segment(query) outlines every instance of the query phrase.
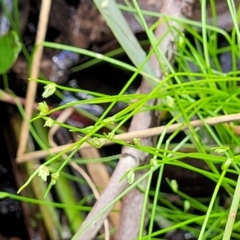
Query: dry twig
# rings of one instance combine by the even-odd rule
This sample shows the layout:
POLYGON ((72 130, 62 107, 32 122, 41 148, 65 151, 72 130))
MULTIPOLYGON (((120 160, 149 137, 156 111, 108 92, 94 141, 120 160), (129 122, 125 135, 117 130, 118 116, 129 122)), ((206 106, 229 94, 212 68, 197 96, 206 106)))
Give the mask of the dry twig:
MULTIPOLYGON (((110 203, 124 190, 128 187, 127 179, 120 180, 127 171, 140 165, 147 164, 150 158, 148 153, 127 146, 123 148, 121 157, 115 170, 107 187, 87 217, 79 230, 75 239, 80 240, 93 239, 101 227, 104 220, 108 214, 111 208, 110 203), (97 217, 101 210, 106 208, 109 206, 107 210, 98 218, 97 217)), ((136 191, 134 199, 135 206, 140 206, 140 208, 133 208, 130 203, 132 200, 132 194, 130 194, 125 202, 128 210, 123 212, 128 215, 125 215, 123 221, 126 223, 121 227, 123 227, 118 235, 118 239, 127 239, 131 240, 137 238, 140 220, 139 213, 143 200, 142 194, 138 195, 136 191), (133 220, 129 217, 129 214, 136 217, 133 221, 128 221, 128 219, 133 220), (130 228, 130 232, 126 230, 130 228)), ((173 58, 174 39, 177 33, 169 32, 169 26, 176 26, 183 30, 176 22, 167 21, 169 22, 164 22, 157 27, 156 32, 156 38, 159 39, 165 35, 165 36, 161 42, 159 48, 167 57, 170 62, 173 58)), ((161 12, 162 14, 181 18, 191 15, 193 0, 183 1, 185 0, 165 0, 162 5, 161 12)), ((157 125, 159 121, 159 112, 149 111, 134 114, 129 130, 130 132, 150 128, 157 125)), ((150 63, 158 78, 161 79, 165 76, 159 66, 159 63, 156 56, 152 55, 150 59, 150 63)), ((139 90, 139 92, 148 94, 153 90, 147 81, 143 80, 139 90)), ((148 146, 153 146, 155 141, 152 137, 141 138, 141 145, 148 146)), ((155 105, 157 100, 152 98, 148 103, 148 105, 155 105)))
MULTIPOLYGON (((40 63, 42 56, 43 48, 40 44, 45 40, 45 38, 47 27, 49 16, 50 9, 51 5, 51 0, 42 0, 37 32, 35 44, 36 48, 33 58, 31 70, 30 75, 31 78, 38 78, 39 71, 40 67, 40 63)), ((22 123, 19 141, 18 151, 17 152, 17 156, 21 156, 25 151, 28 139, 29 131, 29 120, 31 119, 33 106, 35 99, 36 92, 37 86, 37 82, 33 81, 29 81, 26 99, 25 114, 25 118, 22 123)))
MULTIPOLYGON (((92 180, 84 170, 74 162, 70 162, 71 167, 73 167, 78 173, 82 175, 82 176, 86 181, 90 187, 96 199, 99 199, 100 196, 98 191, 92 180)), ((67 108, 69 109, 65 109, 59 116, 57 120, 59 122, 65 122, 74 111, 74 109, 72 108, 67 108)), ((49 142, 52 147, 58 146, 57 145, 53 138, 55 134, 59 129, 61 127, 58 125, 56 125, 50 129, 49 134, 49 142)), ((105 240, 109 240, 110 238, 109 227, 109 223, 107 219, 105 219, 103 225, 104 223, 105 235, 105 240)), ((64 160, 65 159, 68 157, 65 153, 63 156, 64 160)))
MULTIPOLYGON (((120 226, 118 230, 117 237, 118 240, 122 240, 127 239, 131 240, 137 238, 139 231, 140 224, 141 218, 141 213, 143 208, 144 200, 144 195, 145 194, 135 189, 127 193, 124 197, 122 202, 120 226)), ((184 31, 183 30, 182 26, 178 26, 176 22, 170 20, 166 20, 157 27, 155 32, 155 36, 158 42, 162 38, 163 38, 158 46, 160 51, 164 53, 168 60, 171 62, 174 60, 173 52, 175 48, 175 42, 174 40, 177 35, 177 33, 173 31, 169 31, 173 26, 180 30, 184 31)), ((180 0, 181 1, 171 0, 164 0, 162 4, 160 12, 164 15, 167 16, 179 18, 190 17, 192 14, 192 7, 194 0, 190 1, 180 0)), ((161 69, 159 61, 156 55, 152 55, 150 59, 150 63, 158 78, 161 79, 164 77, 165 72, 161 69)), ((158 125, 158 116, 157 118, 158 111, 148 114, 150 115, 145 114, 144 118, 149 118, 148 122, 151 121, 151 125, 155 126, 158 125)), ((151 91, 151 87, 149 90, 148 82, 143 78, 142 83, 140 90, 141 93, 147 93, 151 91)), ((136 116, 136 120, 131 123, 130 131, 135 130, 138 123, 142 116, 136 116)), ((155 142, 152 137, 149 144, 151 146, 155 146, 155 142)), ((151 156, 145 156, 145 160, 148 164, 151 156)), ((144 175, 144 171, 138 173, 138 178, 144 175)), ((146 125, 140 126, 136 128, 147 127, 146 125)), ((146 185, 146 180, 141 184, 146 185)), ((154 102, 151 103, 154 105, 154 102)))
MULTIPOLYGON (((212 126, 220 124, 238 121, 240 121, 240 113, 235 113, 237 114, 231 114, 223 116, 220 116, 208 118, 203 121, 201 120, 194 120, 189 122, 189 125, 184 123, 178 123, 167 126, 162 126, 130 132, 116 135, 111 141, 109 140, 105 142, 105 146, 106 145, 114 144, 116 140, 121 140, 125 141, 128 140, 132 140, 135 136, 136 138, 149 137, 159 135, 164 131, 167 133, 171 133, 179 129, 184 130, 189 128, 189 126, 194 127, 201 127, 205 125, 209 125, 212 126)), ((56 154, 61 152, 69 148, 68 152, 72 150, 71 147, 74 144, 67 144, 60 146, 56 147, 45 150, 41 150, 28 153, 22 155, 18 157, 18 162, 22 162, 29 161, 33 159, 38 159, 47 157, 47 156, 56 154)), ((81 147, 81 149, 83 148, 87 148, 91 147, 88 143, 84 143, 81 147)), ((104 141, 104 139, 100 139, 100 141, 104 141)))

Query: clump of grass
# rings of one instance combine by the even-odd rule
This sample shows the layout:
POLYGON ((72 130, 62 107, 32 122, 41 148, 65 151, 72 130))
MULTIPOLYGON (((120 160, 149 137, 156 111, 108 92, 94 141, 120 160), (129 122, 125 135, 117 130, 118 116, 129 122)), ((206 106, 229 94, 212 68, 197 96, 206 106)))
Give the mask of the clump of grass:
MULTIPOLYGON (((37 116, 32 121, 42 118, 46 120, 51 113, 80 104, 90 104, 111 103, 101 117, 97 118, 93 126, 81 129, 75 128, 69 125, 53 121, 54 124, 58 124, 69 130, 83 134, 81 138, 66 149, 47 160, 42 166, 47 166, 60 158, 64 153, 71 152, 55 171, 54 174, 61 177, 64 167, 68 165, 76 151, 86 142, 90 143, 95 147, 100 147, 106 142, 99 142, 98 139, 112 140, 121 145, 129 145, 126 141, 113 140, 121 126, 135 114, 143 110, 150 110, 146 103, 149 99, 156 98, 162 99, 162 103, 154 108, 162 112, 167 112, 173 116, 166 125, 166 131, 161 134, 156 147, 147 147, 139 145, 133 145, 138 149, 151 153, 153 157, 149 165, 140 167, 133 171, 148 169, 147 173, 140 179, 133 182, 131 186, 118 197, 116 201, 137 185, 144 178, 148 178, 148 183, 145 192, 145 206, 142 213, 142 222, 140 230, 139 239, 152 239, 174 230, 181 229, 192 234, 199 239, 240 239, 238 210, 239 200, 239 154, 238 147, 240 143, 238 136, 236 135, 237 123, 221 124, 214 126, 210 126, 204 122, 206 118, 232 114, 238 112, 239 100, 238 78, 239 72, 238 68, 239 50, 239 31, 237 27, 236 16, 237 9, 234 8, 233 1, 227 0, 234 24, 233 30, 229 33, 215 26, 210 26, 206 21, 206 1, 202 1, 202 23, 187 20, 171 19, 173 21, 181 21, 186 30, 185 34, 179 33, 175 55, 175 65, 170 64, 162 55, 157 56, 162 61, 166 71, 165 78, 159 81, 149 66, 148 61, 150 54, 146 56, 132 32, 129 32, 124 19, 119 14, 118 23, 113 20, 119 12, 116 4, 112 0, 106 12, 102 1, 95 1, 97 6, 113 31, 122 48, 131 59, 134 65, 122 62, 114 58, 114 52, 108 55, 103 55, 86 50, 60 44, 45 42, 41 45, 45 47, 71 51, 94 58, 83 67, 90 66, 94 62, 106 61, 126 71, 132 72, 132 76, 118 95, 112 96, 95 92, 90 92, 95 98, 73 102, 50 110, 46 109, 45 113, 37 116), (170 165, 176 166, 204 176, 212 181, 216 185, 213 194, 207 198, 194 198, 185 194, 178 189, 178 183, 169 175, 168 183, 174 193, 180 197, 177 206, 167 200, 168 194, 159 192, 163 180, 164 167, 170 165), (127 90, 139 73, 151 82, 154 89, 150 94, 125 94, 127 90), (175 122, 186 123, 188 127, 185 137, 175 143, 175 137, 181 132, 181 128, 176 129, 173 133, 167 135, 167 127, 175 122), (231 53, 232 68, 225 72, 219 55, 231 53), (190 165, 182 160, 189 157, 199 159, 205 163, 208 169, 203 169, 190 165), (118 101, 125 102, 127 107, 111 117, 106 117, 118 101), (193 118, 201 119, 205 124, 204 127, 193 128, 190 123, 193 118), (158 172, 157 184, 154 190, 151 186, 153 172, 158 172), (147 214, 150 218, 149 226, 145 235, 144 233, 144 219, 147 214), (110 125, 110 134, 100 134, 99 130, 110 125), (195 150, 190 153, 185 153, 181 151, 184 146, 195 150), (218 39, 224 39, 226 47, 219 47, 218 39), (222 198, 219 193, 220 188, 225 189, 225 194, 222 198), (160 230, 153 229, 154 222, 159 226, 160 230), (151 204, 147 204, 147 199, 151 197, 151 204), (231 178, 226 173, 230 173, 235 177, 231 178), (126 34, 122 34, 121 27, 126 34), (230 198, 231 203, 227 204, 230 198)), ((149 42, 155 52, 159 52, 156 48, 157 42, 153 33, 157 23, 148 30, 142 14, 162 15, 141 10, 135 5, 135 12, 145 28, 149 42)), ((56 84, 55 87, 60 91, 84 92, 89 94, 86 90, 68 88, 56 84)), ((23 187, 27 186, 38 173, 40 169, 37 169, 23 187)), ((50 187, 58 183, 58 179, 52 177, 50 187)), ((217 17, 215 11, 215 3, 211 1, 213 16, 217 17)), ((45 80, 33 79, 39 83, 50 84, 45 80)), ((75 69, 81 70, 81 66, 75 69)), ((134 11, 131 6, 129 10, 134 11)))

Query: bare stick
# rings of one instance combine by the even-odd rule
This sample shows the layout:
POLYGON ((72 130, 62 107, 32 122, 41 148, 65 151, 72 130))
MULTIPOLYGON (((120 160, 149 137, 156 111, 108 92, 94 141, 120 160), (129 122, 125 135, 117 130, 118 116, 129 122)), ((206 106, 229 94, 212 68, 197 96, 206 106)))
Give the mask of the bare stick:
MULTIPOLYGON (((131 240, 136 239, 139 232, 139 228, 141 220, 141 213, 143 208, 144 196, 144 192, 139 191, 137 188, 135 188, 129 192, 123 197, 122 201, 122 205, 120 219, 120 224, 118 229, 117 230, 116 239, 119 240, 123 240, 127 239, 131 240)), ((141 188, 145 190, 147 183, 147 179, 145 178, 141 183, 141 188)), ((143 172, 137 172, 136 176, 137 174, 136 180, 142 176, 147 172, 143 172)))
MULTIPOLYGON (((204 121, 200 120, 194 120, 189 122, 189 125, 184 123, 178 123, 167 126, 163 126, 155 127, 147 129, 139 130, 122 134, 116 135, 112 141, 108 140, 105 142, 105 146, 106 145, 114 144, 116 142, 113 140, 132 140, 135 136, 136 138, 149 137, 159 135, 164 131, 167 133, 171 133, 179 129, 183 130, 188 129, 189 126, 196 127, 201 127, 205 125, 205 124, 208 125, 213 126, 219 124, 227 123, 236 121, 240 121, 240 113, 235 113, 237 114, 229 114, 229 115, 213 117, 205 119, 204 121)), ((60 146, 53 148, 52 148, 45 150, 34 151, 34 152, 24 154, 18 157, 18 162, 24 162, 29 161, 33 159, 38 159, 47 157, 47 156, 56 154, 66 149, 71 147, 73 144, 68 144, 60 146)), ((91 147, 88 143, 84 143, 81 147, 82 148, 86 148, 91 147)), ((103 139, 99 139, 103 141, 105 140, 103 139)), ((68 150, 71 151, 72 149, 68 150)))
MULTIPOLYGON (((33 57, 32 65, 30 75, 31 78, 38 78, 39 71, 40 67, 40 62, 42 57, 43 47, 40 45, 45 39, 46 32, 49 15, 51 4, 51 0, 42 0, 41 8, 40 13, 38 24, 38 29, 36 37, 35 46, 37 47, 33 57)), ((25 114, 25 118, 22 123, 20 134, 19 143, 17 154, 17 156, 21 156, 25 151, 29 133, 28 126, 30 118, 31 119, 33 107, 32 107, 34 103, 35 99, 36 92, 37 86, 37 82, 33 81, 29 81, 28 83, 28 87, 26 99, 25 114)))
MULTIPOLYGON (((78 173, 82 175, 82 176, 86 181, 90 187, 96 199, 98 199, 100 196, 99 192, 96 187, 92 180, 86 172, 79 166, 74 162, 70 162, 70 164, 78 173)), ((69 108, 67 109, 66 109, 61 113, 57 119, 58 122, 65 122, 74 111, 74 109, 73 108, 69 108)), ((60 127, 59 125, 55 125, 54 127, 50 129, 48 139, 51 146, 57 146, 57 145, 54 140, 54 136, 57 131, 58 131, 60 127)), ((103 225, 104 223, 105 233, 105 240, 109 240, 110 239, 109 222, 107 219, 105 219, 103 225)), ((68 157, 65 153, 63 156, 64 160, 65 159, 68 157)))
MULTIPOLYGON (((128 146, 123 148, 121 157, 107 187, 85 220, 78 232, 73 239, 84 240, 88 239, 89 240, 93 239, 99 230, 108 214, 111 209, 110 203, 124 190, 128 187, 127 179, 120 180, 125 173, 132 168, 137 167, 148 162, 150 158, 149 154, 140 150, 128 146), (109 207, 100 217, 96 219, 99 212, 107 207, 108 205, 109 207)), ((147 129, 157 125, 159 120, 158 117, 159 112, 149 111, 144 112, 140 112, 133 117, 129 130, 129 132, 143 129, 147 129)), ((164 0, 161 11, 164 15, 173 15, 176 17, 184 17, 191 12, 193 1, 184 1, 164 0)), ((167 55, 168 60, 172 60, 173 56, 174 38, 177 35, 168 32, 169 23, 164 22, 157 28, 156 33, 158 39, 166 34, 165 38, 161 41, 160 50, 167 55)), ((119 234, 119 239, 126 239, 131 240, 137 237, 139 222, 130 221, 131 226, 127 226, 133 230, 128 233, 131 235, 126 235, 122 238, 119 234), (135 232, 133 228, 137 229, 135 232)), ((160 68, 156 56, 153 55, 150 60, 152 67, 159 78, 163 78, 163 73, 160 68)), ((139 90, 142 93, 150 93, 152 89, 147 81, 143 80, 139 90)), ((151 137, 145 137, 140 140, 141 144, 145 146, 154 146, 154 139, 151 137)), ((157 100, 153 99, 148 102, 148 105, 155 105, 157 100)), ((137 204, 142 204, 142 197, 135 199, 137 204)), ((135 213, 133 208, 130 208, 131 214, 135 213)), ((125 222, 128 219, 124 219, 125 222)), ((127 211, 125 211, 128 215, 127 211)))
MULTIPOLYGON (((134 189, 125 195, 122 202, 120 225, 117 234, 117 240, 123 240, 128 239, 130 240, 137 239, 139 232, 141 221, 141 214, 144 209, 144 194, 136 189, 134 189)), ((164 22, 158 26, 155 32, 155 36, 157 40, 163 38, 158 46, 160 51, 165 54, 166 58, 171 62, 175 59, 173 54, 175 47, 175 43, 174 39, 177 35, 177 33, 173 31, 168 31, 174 26, 181 31, 185 30, 181 26, 174 22, 169 20, 166 22, 164 22)), ((192 5, 194 1, 177 0, 163 0, 160 12, 164 15, 169 16, 173 16, 178 18, 182 18, 191 16, 192 10, 192 5)), ((158 60, 157 59, 156 55, 152 55, 150 59, 150 63, 154 71, 159 79, 162 79, 164 76, 164 72, 161 68, 158 60)), ((148 117, 145 113, 145 117, 152 121, 151 125, 153 126, 159 124, 157 115, 160 112, 156 111, 157 112, 150 111, 148 117)), ((143 78, 142 83, 140 90, 141 93, 147 93, 152 90, 147 86, 148 82, 143 78)), ((139 120, 136 115, 136 122, 133 121, 131 124, 132 129, 135 130, 139 120)), ((149 146, 155 146, 155 140, 150 138, 149 146)), ((151 156, 145 156, 145 162, 148 163, 151 156)), ((144 172, 138 172, 139 177, 144 176, 144 172)), ((146 186, 146 178, 142 184, 146 186)), ((154 102, 151 103, 154 105, 154 102)), ((142 213, 145 215, 145 212, 142 213)))

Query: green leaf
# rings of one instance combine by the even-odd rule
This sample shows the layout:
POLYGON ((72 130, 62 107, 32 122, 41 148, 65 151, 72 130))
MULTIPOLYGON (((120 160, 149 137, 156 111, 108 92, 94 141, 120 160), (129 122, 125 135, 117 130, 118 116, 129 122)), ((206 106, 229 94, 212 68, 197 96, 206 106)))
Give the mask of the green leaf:
MULTIPOLYGON (((131 30, 126 20, 121 12, 117 6, 116 1, 112 0, 94 0, 95 5, 101 13, 107 23, 107 24, 112 31, 118 41, 128 56, 134 64, 134 65, 138 67, 142 65, 144 61, 146 56, 145 52, 140 45, 137 39, 131 30)), ((143 70, 147 73, 154 76, 156 75, 149 63, 143 66, 143 70)), ((156 87, 157 83, 151 79, 147 79, 152 86, 152 87, 156 87)))
POLYGON ((9 70, 12 66, 16 60, 20 51, 21 51, 21 47, 22 47, 17 34, 16 31, 12 31, 0 37, 0 74, 2 74, 9 70))

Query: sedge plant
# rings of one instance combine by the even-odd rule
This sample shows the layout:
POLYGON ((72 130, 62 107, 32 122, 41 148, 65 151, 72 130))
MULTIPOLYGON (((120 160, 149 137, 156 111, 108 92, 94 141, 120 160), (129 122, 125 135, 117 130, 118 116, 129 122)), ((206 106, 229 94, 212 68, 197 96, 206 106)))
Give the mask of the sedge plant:
MULTIPOLYGON (((71 51, 94 58, 82 66, 76 67, 71 71, 79 71, 98 63, 107 62, 132 74, 127 83, 117 95, 110 95, 82 89, 69 88, 43 79, 28 79, 45 85, 44 98, 56 93, 61 96, 61 91, 78 92, 91 94, 94 98, 72 102, 55 108, 50 109, 46 100, 38 104, 39 113, 31 121, 31 123, 43 118, 45 127, 51 127, 57 124, 71 132, 79 133, 79 139, 64 150, 54 156, 50 156, 40 167, 36 169, 19 191, 26 187, 38 174, 44 181, 47 177, 50 183, 47 192, 55 185, 61 184, 59 179, 64 178, 64 169, 72 160, 82 164, 87 164, 88 160, 80 159, 74 159, 75 152, 86 142, 96 148, 102 148, 108 139, 120 145, 128 145, 153 155, 149 164, 131 170, 124 175, 129 181, 129 188, 121 194, 114 201, 118 201, 128 192, 135 187, 146 177, 148 186, 142 190, 146 196, 142 213, 142 219, 138 239, 157 239, 172 231, 180 229, 200 240, 207 239, 239 239, 239 185, 239 151, 238 122, 210 126, 204 122, 206 118, 232 114, 238 112, 239 101, 239 72, 238 68, 239 48, 238 10, 231 0, 227 0, 233 22, 233 30, 228 32, 216 26, 216 7, 217 1, 210 1, 211 12, 214 20, 212 24, 207 22, 206 1, 202 0, 202 23, 189 20, 170 19, 182 23, 185 29, 185 33, 180 33, 176 40, 175 59, 175 65, 168 62, 157 49, 158 40, 154 36, 154 30, 159 22, 148 28, 144 19, 145 15, 161 17, 161 14, 141 10, 136 1, 126 6, 116 5, 113 0, 107 12, 103 1, 94 1, 119 42, 122 48, 105 55, 71 46, 49 42, 42 42, 43 47, 71 51), (165 115, 166 129, 159 137, 157 145, 153 147, 148 147, 140 145, 137 140, 130 143, 126 141, 114 139, 115 135, 122 131, 121 127, 135 114, 141 111, 153 110, 153 108, 165 115), (177 205, 168 201, 169 193, 161 192, 161 187, 164 181, 163 176, 166 166, 173 166, 199 174, 212 181, 215 187, 211 195, 203 198, 195 198, 181 191, 179 185, 174 176, 168 176, 167 181, 173 194, 178 196, 177 205), (83 128, 74 127, 65 123, 58 122, 51 117, 54 112, 72 107, 81 104, 101 104, 108 102, 109 106, 100 117, 91 117, 96 120, 93 125, 83 128), (150 67, 148 62, 150 54, 146 54, 132 32, 125 26, 126 22, 121 16, 119 9, 133 13, 145 29, 149 44, 158 56, 164 63, 166 73, 164 79, 157 79, 150 67), (139 74, 150 81, 154 90, 148 95, 135 93, 133 94, 125 93, 139 74), (179 128, 167 135, 167 128, 176 122, 188 124, 188 129, 182 138, 176 142, 176 138, 183 129, 179 128), (124 102, 126 107, 114 115, 109 116, 109 112, 117 102, 124 102), (185 162, 184 159, 189 157, 203 162, 207 167, 203 169, 185 162), (231 53, 231 68, 226 71, 221 60, 221 56, 231 53), (124 52, 130 57, 132 64, 120 61, 114 55, 124 52), (204 127, 192 128, 190 121, 195 118, 202 119, 204 127), (152 107, 147 106, 147 100, 157 98, 162 100, 160 105, 152 107), (139 179, 135 180, 136 172, 144 169, 148 171, 139 179), (149 224, 145 232, 145 216, 149 216, 149 224), (152 187, 153 175, 157 173, 155 188, 152 187), (225 46, 220 47, 218 39, 223 39, 225 46), (101 133, 102 128, 109 128, 109 133, 101 133), (62 155, 69 154, 66 159, 59 161, 62 155), (117 22, 114 21, 116 14, 120 14, 117 22), (54 162, 58 163, 57 168, 52 168, 54 162), (125 35, 121 33, 121 28, 125 29, 125 35), (184 153, 184 148, 192 150, 184 153), (224 190, 224 196, 220 192, 220 188, 224 190), (51 175, 47 174, 51 169, 51 175), (157 231, 155 225, 159 227, 157 231)), ((2 197, 16 197, 11 195, 2 193, 2 197)), ((78 181, 72 175, 70 181, 78 181)), ((77 209, 85 208, 76 204, 77 209)), ((107 159, 103 158, 95 161, 104 161, 107 159)), ((70 201, 71 207, 75 201, 70 201)))

